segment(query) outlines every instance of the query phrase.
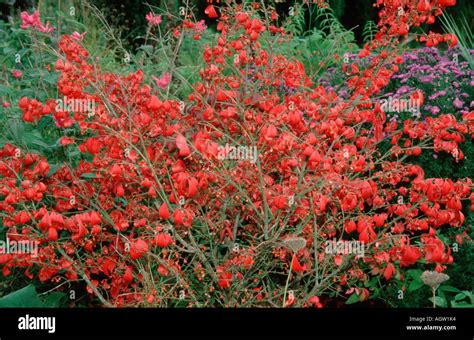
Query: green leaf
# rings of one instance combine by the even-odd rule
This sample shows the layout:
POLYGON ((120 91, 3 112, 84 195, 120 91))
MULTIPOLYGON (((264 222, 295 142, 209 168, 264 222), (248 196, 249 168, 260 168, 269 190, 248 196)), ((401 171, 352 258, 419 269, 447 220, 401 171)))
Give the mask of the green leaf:
POLYGON ((446 285, 442 286, 441 285, 438 289, 438 290, 446 292, 450 292, 459 293, 460 291, 460 290, 452 286, 446 285))
POLYGON ((457 308, 471 308, 474 306, 470 304, 467 304, 469 303, 463 301, 458 303, 459 302, 452 301, 451 304, 452 307, 457 308))
POLYGON ((49 177, 53 175, 57 172, 61 165, 59 164, 50 164, 50 170, 47 175, 47 177, 49 177))
POLYGON ((409 284, 408 289, 408 291, 411 292, 417 290, 423 286, 425 284, 422 281, 418 280, 414 280, 409 284))
POLYGON ((74 158, 80 155, 81 153, 78 149, 77 147, 72 147, 71 149, 70 147, 68 153, 67 151, 68 157, 73 158, 74 158))
POLYGON ((51 85, 56 85, 57 83, 58 77, 57 75, 52 73, 46 72, 43 78, 43 80, 47 83, 51 85))
POLYGON ((380 278, 375 277, 373 278, 369 281, 367 281, 364 283, 364 287, 372 287, 377 286, 379 279, 380 278))
POLYGON ((146 53, 150 55, 153 53, 153 46, 151 45, 142 45, 138 48, 146 53))
POLYGON ((97 178, 95 173, 84 173, 80 176, 87 179, 93 179, 97 178))
POLYGON ((12 89, 11 89, 7 87, 2 85, 1 87, 0 85, 0 95, 5 96, 9 95, 12 96, 13 96, 13 93, 12 89))
MULTIPOLYGON (((447 305, 446 300, 441 298, 442 297, 437 296, 434 298, 434 302, 436 306, 442 307, 446 307, 447 305)), ((431 300, 429 301, 433 302, 433 297, 432 297, 428 299, 431 300)))
POLYGON ((55 308, 65 306, 64 299, 66 296, 66 294, 62 292, 52 292, 45 296, 43 299, 45 306, 48 307, 55 308))
POLYGON ((462 292, 460 293, 459 293, 454 297, 454 301, 459 301, 465 299, 467 296, 462 292))
POLYGON ((9 123, 9 129, 16 143, 20 143, 22 139, 23 133, 24 135, 24 125, 19 121, 15 119, 16 120, 11 120, 9 123))
POLYGON ((38 146, 42 148, 48 148, 49 146, 44 140, 41 135, 38 131, 31 131, 33 132, 28 132, 24 133, 23 138, 24 142, 29 146, 33 146, 34 145, 38 146))
POLYGON ((422 271, 417 269, 411 269, 407 271, 406 270, 406 275, 415 279, 419 278, 422 273, 422 271))
POLYGON ((437 291, 439 296, 440 297, 444 300, 446 301, 446 297, 443 291, 439 290, 437 291))
POLYGON ((28 286, 9 294, 5 296, 0 299, 0 308, 26 308, 45 307, 44 303, 40 300, 35 289, 34 285, 28 285, 28 286))
POLYGON ((13 54, 17 51, 12 48, 8 47, 4 47, 3 50, 3 54, 7 55, 12 54, 13 54))
POLYGON ((35 90, 30 88, 25 88, 20 91, 19 95, 20 99, 22 97, 35 97, 35 90))
POLYGON ((355 293, 353 293, 348 299, 345 303, 346 304, 352 304, 358 302, 360 302, 360 297, 355 293))

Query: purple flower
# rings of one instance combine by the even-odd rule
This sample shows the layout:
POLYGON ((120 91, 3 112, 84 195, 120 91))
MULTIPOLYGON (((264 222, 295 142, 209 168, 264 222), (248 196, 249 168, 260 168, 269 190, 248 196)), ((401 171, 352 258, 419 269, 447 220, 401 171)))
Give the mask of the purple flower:
POLYGON ((411 91, 412 89, 408 86, 407 87, 406 85, 401 87, 397 90, 397 94, 399 95, 402 95, 407 93, 411 91))
POLYGON ((429 100, 433 100, 441 96, 445 96, 446 95, 446 91, 444 90, 440 90, 442 91, 435 92, 433 95, 429 96, 429 100))
POLYGON ((419 80, 424 83, 428 83, 432 82, 433 78, 433 75, 426 75, 428 76, 423 76, 419 77, 419 80))

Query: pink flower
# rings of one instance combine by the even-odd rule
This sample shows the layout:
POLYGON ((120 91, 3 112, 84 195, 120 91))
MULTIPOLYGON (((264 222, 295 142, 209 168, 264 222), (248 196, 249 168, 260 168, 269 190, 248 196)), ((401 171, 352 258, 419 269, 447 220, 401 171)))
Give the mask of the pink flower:
POLYGON ((161 75, 161 78, 158 78, 154 76, 152 76, 152 78, 160 88, 164 89, 165 88, 169 85, 170 81, 170 73, 166 72, 161 75))
POLYGON ((155 27, 153 26, 158 26, 161 22, 161 15, 155 15, 151 12, 149 12, 146 16, 146 20, 147 20, 150 26, 155 27))
POLYGON ((22 72, 20 70, 16 70, 16 69, 12 71, 12 76, 17 79, 18 79, 22 76, 22 72))
POLYGON ((37 10, 31 15, 30 15, 25 11, 21 12, 22 25, 21 26, 22 29, 26 29, 30 27, 31 26, 35 27, 41 25, 39 14, 39 10, 37 10))
POLYGON ((195 30, 197 34, 198 34, 202 33, 206 28, 207 30, 207 26, 205 25, 205 21, 203 20, 200 21, 195 24, 195 30))
POLYGON ((430 110, 430 112, 434 115, 438 114, 440 112, 440 108, 436 106, 432 106, 430 110))
POLYGON ((458 109, 461 109, 463 107, 463 103, 460 99, 456 97, 454 101, 453 102, 454 107, 458 109))
POLYGON ((71 35, 71 38, 74 40, 78 41, 82 41, 84 37, 87 33, 88 32, 85 32, 81 34, 77 33, 79 32, 74 31, 71 35))
POLYGON ((26 11, 22 12, 21 13, 22 24, 20 27, 23 29, 27 29, 30 27, 34 27, 37 31, 45 33, 51 33, 54 29, 54 27, 50 27, 48 21, 45 26, 41 24, 39 11, 35 10, 33 14, 29 15, 26 11))
POLYGON ((49 21, 48 23, 47 21, 46 26, 41 25, 35 28, 40 32, 45 33, 52 33, 54 29, 54 27, 49 27, 49 21))

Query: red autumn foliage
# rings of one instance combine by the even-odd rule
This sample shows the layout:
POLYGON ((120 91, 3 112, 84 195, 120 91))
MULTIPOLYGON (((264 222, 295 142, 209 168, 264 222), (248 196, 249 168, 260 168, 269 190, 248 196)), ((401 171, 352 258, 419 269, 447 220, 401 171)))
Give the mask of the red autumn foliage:
MULTIPOLYGON (((81 153, 89 155, 76 168, 63 163, 53 174, 45 156, 19 151, 15 145, 6 144, 0 151, 0 211, 9 234, 21 239, 37 240, 40 246, 37 259, 28 254, 0 257, 3 274, 8 276, 12 269, 23 269, 43 282, 87 278, 108 303, 118 306, 147 304, 154 300, 153 283, 175 300, 181 288, 187 291, 190 305, 207 305, 211 293, 224 305, 239 305, 253 299, 264 306, 269 295, 285 305, 307 305, 322 307, 318 297, 330 283, 352 291, 375 274, 390 280, 421 260, 440 271, 453 261, 449 247, 438 235, 442 228, 459 228, 464 222, 462 202, 474 198, 472 180, 426 179, 422 168, 402 161, 406 155, 418 155, 431 143, 435 151, 448 153, 460 161, 464 156, 458 146, 466 134, 474 134, 473 112, 460 121, 448 113, 422 122, 406 120, 402 126, 387 121, 382 108, 371 100, 387 83, 401 61, 391 47, 414 26, 430 22, 454 1, 427 2, 391 0, 379 0, 380 19, 378 36, 362 50, 360 57, 375 56, 364 70, 353 64, 345 67, 352 99, 344 102, 336 93, 312 84, 301 63, 265 50, 259 40, 264 33, 283 36, 279 30, 268 32, 266 23, 239 8, 234 12, 220 11, 218 44, 205 48, 203 59, 206 63, 183 111, 180 101, 163 98, 145 82, 141 70, 125 76, 103 72, 91 62, 87 52, 78 42, 65 35, 58 46, 62 56, 54 66, 59 75, 58 92, 64 96, 94 100, 95 114, 57 112, 52 100, 45 104, 24 97, 18 102, 25 122, 36 123, 43 115, 52 115, 59 126, 66 128, 78 123, 82 138, 64 140, 64 145, 76 145, 81 153), (274 291, 266 291, 265 271, 290 270, 289 277, 310 280, 320 271, 315 262, 330 269, 332 277, 317 289, 283 302, 284 284, 274 291), (340 253, 336 259, 323 250, 324 241, 341 237, 362 242, 367 247, 364 258, 340 253), (227 144, 255 146, 259 153, 255 162, 241 161, 227 163, 218 158, 219 147, 227 144), (307 241, 295 254, 281 243, 291 234, 307 241), (379 155, 378 144, 388 139, 392 146, 387 155, 379 155), (196 279, 207 292, 197 297, 196 279), (217 247, 230 248, 223 256, 217 247)), ((362 302, 371 295, 366 288, 357 288, 362 302)), ((212 4, 205 11, 211 17, 218 16, 212 4)))

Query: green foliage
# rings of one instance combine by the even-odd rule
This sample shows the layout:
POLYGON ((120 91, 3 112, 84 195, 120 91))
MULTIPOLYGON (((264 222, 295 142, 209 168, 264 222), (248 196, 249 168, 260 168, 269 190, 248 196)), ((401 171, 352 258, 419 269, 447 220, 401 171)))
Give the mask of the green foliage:
POLYGON ((285 31, 294 35, 295 36, 300 36, 304 34, 306 26, 305 23, 305 15, 304 8, 302 4, 296 4, 290 7, 290 13, 285 22, 285 31))
POLYGON ((33 285, 29 285, 25 287, 20 289, 0 298, 0 308, 51 308, 60 307, 64 306, 66 297, 65 293, 59 292, 54 292, 50 293, 40 296, 33 285))
POLYGON ((344 0, 329 0, 328 2, 329 6, 333 9, 334 14, 337 18, 340 21, 347 7, 346 6, 346 1, 344 0))
POLYGON ((363 42, 366 43, 374 39, 375 36, 378 30, 377 26, 374 21, 370 20, 368 20, 365 24, 362 32, 363 42))
POLYGON ((315 83, 326 72, 328 68, 342 64, 344 54, 357 51, 358 49, 353 32, 344 28, 339 22, 331 8, 323 9, 317 9, 317 14, 316 19, 319 25, 311 30, 302 33, 303 27, 301 22, 302 18, 302 11, 299 6, 295 12, 295 16, 289 18, 285 27, 293 36, 291 41, 280 48, 282 54, 291 55, 298 59, 304 66, 306 72, 315 83), (335 58, 336 54, 340 58, 335 58))
POLYGON ((433 301, 436 306, 446 308, 446 307, 465 308, 470 308, 474 307, 474 295, 472 291, 468 291, 466 290, 462 291, 452 286, 446 285, 442 285, 436 290, 436 294, 434 297, 430 297, 429 300, 433 305, 433 301))
POLYGON ((451 306, 453 307, 466 308, 473 308, 474 306, 474 293, 469 291, 462 291, 455 295, 453 300, 451 300, 451 306))
POLYGON ((347 299, 348 300, 344 303, 348 305, 360 302, 360 297, 355 293, 354 293, 347 299))
MULTIPOLYGON (((453 265, 447 268, 446 272, 450 277, 449 284, 461 290, 474 291, 474 282, 472 279, 474 276, 474 246, 473 241, 467 241, 462 244, 458 245, 458 251, 453 253, 454 262, 453 265)), ((465 224, 470 226, 470 235, 471 239, 474 238, 474 231, 471 229, 474 225, 474 213, 471 212, 467 218, 465 224)))
POLYGON ((443 13, 440 17, 443 27, 446 33, 454 34, 457 38, 459 47, 463 56, 473 70, 474 70, 474 59, 471 54, 470 50, 474 49, 474 37, 472 28, 469 24, 464 14, 463 13, 457 21, 451 14, 447 13, 443 13))
POLYGON ((424 152, 419 156, 410 158, 411 162, 421 165, 425 171, 425 176, 429 178, 439 177, 440 178, 450 178, 454 180, 462 178, 471 177, 474 167, 474 143, 472 137, 468 137, 464 143, 460 143, 461 149, 466 156, 466 157, 458 162, 455 161, 452 156, 442 153, 438 154, 436 159, 431 152, 424 152))
MULTIPOLYGON (((347 33, 347 29, 340 23, 331 7, 322 7, 317 9, 317 14, 316 19, 319 24, 319 29, 325 32, 327 36, 336 34, 335 35, 347 33)), ((342 42, 345 43, 352 42, 354 39, 353 35, 350 40, 342 42)))

